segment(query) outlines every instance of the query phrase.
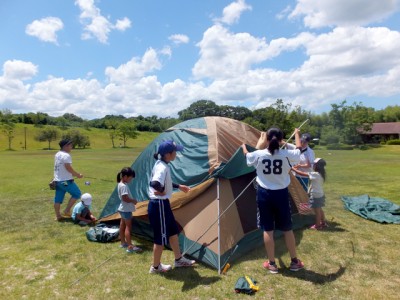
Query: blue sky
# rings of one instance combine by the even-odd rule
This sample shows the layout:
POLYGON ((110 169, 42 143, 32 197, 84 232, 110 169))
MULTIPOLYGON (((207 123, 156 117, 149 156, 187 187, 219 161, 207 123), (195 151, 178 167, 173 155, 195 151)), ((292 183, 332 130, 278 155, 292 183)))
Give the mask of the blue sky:
POLYGON ((312 112, 318 113, 331 110, 331 104, 361 102, 366 106, 378 109, 400 104, 400 0, 323 0, 282 0, 278 1, 248 0, 225 1, 155 0, 138 1, 134 0, 1 0, 0 8, 0 110, 9 109, 14 113, 45 112, 52 116, 72 113, 87 119, 100 118, 106 115, 177 117, 178 112, 198 100, 211 100, 220 105, 239 105, 254 109, 269 106, 278 99, 312 112))

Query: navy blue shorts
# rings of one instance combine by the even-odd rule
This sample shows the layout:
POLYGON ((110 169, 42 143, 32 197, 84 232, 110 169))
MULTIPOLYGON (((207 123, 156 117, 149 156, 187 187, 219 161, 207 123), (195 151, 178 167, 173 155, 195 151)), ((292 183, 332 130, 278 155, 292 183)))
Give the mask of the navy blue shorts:
POLYGON ((148 214, 150 223, 153 229, 154 237, 154 243, 158 245, 167 245, 169 242, 169 237, 179 233, 178 227, 171 208, 169 199, 150 199, 148 207, 148 214))
POLYGON ((270 231, 274 230, 287 231, 292 230, 292 223, 291 210, 290 203, 288 195, 288 189, 272 190, 265 189, 259 186, 258 185, 257 194, 257 203, 259 211, 260 221, 260 227, 265 231, 270 231))

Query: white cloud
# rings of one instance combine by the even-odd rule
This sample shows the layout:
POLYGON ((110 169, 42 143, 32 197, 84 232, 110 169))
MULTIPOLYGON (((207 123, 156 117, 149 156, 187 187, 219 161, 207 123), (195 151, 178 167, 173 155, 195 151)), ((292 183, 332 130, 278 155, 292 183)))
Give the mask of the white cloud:
POLYGON ((221 18, 214 20, 217 22, 226 23, 224 24, 231 25, 238 22, 242 13, 247 10, 252 10, 251 6, 247 4, 245 0, 238 0, 235 2, 231 3, 223 9, 223 15, 221 18))
POLYGON ((115 25, 111 23, 108 19, 101 15, 100 9, 96 7, 93 0, 76 0, 75 5, 79 6, 81 11, 80 18, 81 23, 84 25, 84 31, 81 36, 83 40, 95 38, 102 43, 106 44, 108 41, 108 37, 111 31, 115 29, 120 31, 124 31, 131 27, 131 21, 127 18, 122 19, 117 21, 115 25))
POLYGON ((165 46, 158 52, 161 54, 166 56, 170 58, 172 56, 172 52, 171 47, 167 46, 165 46))
POLYGON ((175 44, 185 44, 189 43, 190 38, 186 35, 180 34, 175 34, 168 37, 168 39, 172 41, 175 44))
POLYGON ((38 66, 34 65, 33 63, 19 60, 7 60, 3 65, 3 76, 6 78, 10 79, 25 80, 30 79, 36 75, 38 71, 38 66))
MULTIPOLYGON (((112 114, 122 114, 127 116, 156 115, 161 117, 176 116, 178 111, 188 107, 192 103, 200 99, 211 99, 218 104, 243 105, 253 108, 264 107, 273 103, 279 98, 308 110, 315 111, 331 103, 354 97, 390 97, 400 94, 400 32, 383 27, 338 26, 327 32, 300 32, 291 36, 284 36, 268 41, 248 33, 234 33, 220 23, 207 28, 198 44, 199 58, 192 68, 192 78, 161 82, 157 77, 162 68, 161 55, 171 57, 171 46, 158 51, 150 48, 140 56, 135 56, 120 65, 105 67, 106 82, 99 82, 89 71, 84 79, 69 79, 50 77, 46 80, 33 84, 24 82, 37 75, 39 67, 31 62, 16 60, 6 61, 3 66, 3 74, 0 78, 0 106, 23 111, 43 111, 55 116, 70 112, 88 119, 112 114), (296 58, 296 66, 284 71, 277 68, 274 59, 281 60, 291 57, 286 54, 293 51, 302 51, 296 58)), ((309 16, 308 23, 315 27, 345 23, 349 18, 347 10, 329 10, 330 0, 313 2, 316 8, 306 8, 311 2, 301 0, 291 16, 309 16), (342 11, 342 17, 337 16, 342 11)), ((88 39, 95 37, 106 42, 111 30, 127 28, 129 19, 118 20, 115 27, 104 17, 91 1, 80 0, 81 17, 91 22, 87 28, 88 39)), ((377 20, 391 10, 388 1, 382 1, 383 8, 369 13, 368 17, 358 18, 357 22, 377 20)), ((232 9, 224 11, 225 24, 236 22, 243 9, 228 6, 232 9)), ((169 36, 171 41, 189 42, 189 38, 184 35, 169 36)), ((245 5, 245 1, 237 1, 232 3, 245 5)), ((287 9, 281 13, 286 14, 287 9)))
POLYGON ((38 20, 36 20, 26 26, 26 30, 25 31, 28 35, 36 37, 42 41, 51 43, 58 44, 57 39, 57 31, 63 29, 63 23, 61 19, 54 17, 49 17, 38 20))
POLYGON ((196 63, 192 71, 194 76, 198 79, 207 77, 212 78, 229 78, 237 76, 245 72, 253 65, 266 60, 268 57, 267 44, 265 39, 256 38, 247 33, 240 33, 234 34, 230 32, 225 28, 219 25, 214 25, 205 32, 202 39, 197 45, 200 49, 200 58, 196 63))
POLYGON ((111 67, 106 67, 105 73, 109 79, 110 82, 119 83, 123 83, 132 81, 136 81, 146 74, 155 70, 159 70, 161 68, 161 64, 158 58, 157 54, 155 50, 150 48, 146 52, 141 59, 135 57, 133 58, 125 64, 122 65, 117 68, 111 67))
POLYGON ((117 20, 116 25, 115 23, 115 28, 120 31, 124 31, 129 28, 131 27, 131 21, 126 17, 120 20, 117 20))
POLYGON ((372 28, 354 27, 347 28, 339 27, 329 33, 320 35, 308 43, 306 52, 310 55, 310 59, 302 66, 317 73, 319 77, 324 76, 334 77, 338 76, 347 78, 360 76, 367 77, 372 75, 385 73, 393 67, 400 64, 400 53, 396 50, 400 48, 400 33, 396 31, 392 31, 387 28, 379 27, 372 28))
POLYGON ((326 0, 322 1, 308 0, 297 0, 298 2, 296 6, 289 16, 289 18, 292 18, 304 16, 304 23, 307 27, 314 28, 329 26, 353 26, 366 25, 374 22, 378 22, 399 11, 400 5, 400 0, 371 0, 367 2, 364 0, 326 0))

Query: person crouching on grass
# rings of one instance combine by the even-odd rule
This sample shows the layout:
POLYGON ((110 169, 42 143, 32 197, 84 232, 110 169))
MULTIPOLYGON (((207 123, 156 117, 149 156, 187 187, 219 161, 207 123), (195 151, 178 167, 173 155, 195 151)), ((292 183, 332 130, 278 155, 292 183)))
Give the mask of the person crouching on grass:
POLYGON ((148 212, 149 220, 154 232, 153 259, 153 263, 150 268, 149 273, 155 273, 166 272, 172 269, 172 265, 165 265, 161 263, 161 256, 165 245, 169 243, 174 253, 175 258, 174 267, 189 267, 196 263, 194 260, 190 260, 182 256, 179 246, 178 235, 179 231, 171 208, 169 199, 171 198, 173 192, 173 188, 177 188, 185 193, 190 191, 189 186, 177 184, 172 182, 171 173, 169 165, 176 157, 178 151, 182 151, 184 146, 175 144, 172 140, 162 142, 159 146, 158 151, 153 157, 157 160, 153 168, 150 179, 149 195, 150 199, 148 207, 148 212))
POLYGON ((90 209, 92 201, 92 196, 88 193, 86 193, 81 196, 81 201, 74 206, 72 214, 72 218, 75 224, 79 224, 79 225, 83 226, 91 224, 94 224, 97 220, 93 215, 90 209))
POLYGON ((137 200, 133 198, 128 185, 133 179, 135 177, 135 173, 133 169, 129 167, 125 167, 117 174, 118 190, 118 195, 121 202, 119 206, 118 211, 121 217, 120 224, 120 238, 121 242, 120 247, 123 248, 127 248, 125 252, 132 253, 137 253, 142 251, 142 249, 132 244, 131 238, 132 218, 132 214, 136 209, 137 200))

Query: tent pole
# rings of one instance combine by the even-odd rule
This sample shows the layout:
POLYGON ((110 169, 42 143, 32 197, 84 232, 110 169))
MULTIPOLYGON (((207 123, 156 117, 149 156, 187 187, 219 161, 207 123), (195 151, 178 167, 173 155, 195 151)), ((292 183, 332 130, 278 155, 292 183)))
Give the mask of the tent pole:
MULTIPOLYGON (((220 218, 218 218, 218 273, 221 274, 221 251, 220 234, 220 218)), ((221 179, 217 178, 217 196, 218 212, 218 216, 220 216, 220 180, 221 179)))

